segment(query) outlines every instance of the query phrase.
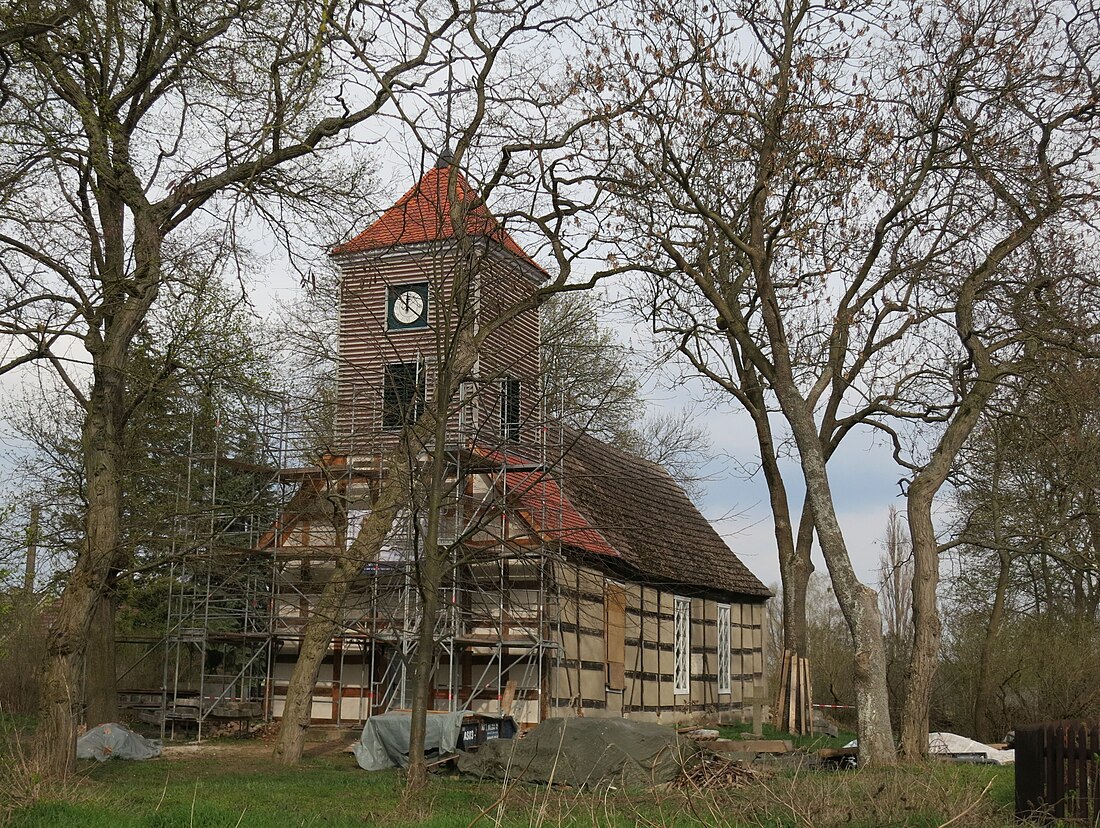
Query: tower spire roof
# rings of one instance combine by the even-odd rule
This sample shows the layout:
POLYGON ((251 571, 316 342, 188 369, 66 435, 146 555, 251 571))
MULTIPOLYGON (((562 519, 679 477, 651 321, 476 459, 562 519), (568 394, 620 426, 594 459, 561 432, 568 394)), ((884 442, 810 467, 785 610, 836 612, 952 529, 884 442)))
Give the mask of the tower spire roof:
POLYGON ((364 231, 350 240, 333 248, 332 256, 452 239, 456 237, 454 204, 448 197, 450 176, 454 175, 455 203, 466 206, 464 234, 468 236, 489 238, 545 276, 545 272, 515 241, 492 214, 460 171, 452 167, 453 155, 445 148, 434 166, 407 192, 364 231))

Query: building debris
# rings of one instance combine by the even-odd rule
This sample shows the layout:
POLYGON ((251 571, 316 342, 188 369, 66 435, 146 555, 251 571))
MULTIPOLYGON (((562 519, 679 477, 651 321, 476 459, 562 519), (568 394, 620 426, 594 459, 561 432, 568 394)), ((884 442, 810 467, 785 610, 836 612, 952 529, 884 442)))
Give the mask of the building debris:
POLYGON ((703 790, 738 787, 760 781, 767 776, 766 772, 742 762, 729 759, 720 755, 704 752, 699 756, 698 761, 684 768, 680 776, 672 783, 672 787, 683 790, 703 790))

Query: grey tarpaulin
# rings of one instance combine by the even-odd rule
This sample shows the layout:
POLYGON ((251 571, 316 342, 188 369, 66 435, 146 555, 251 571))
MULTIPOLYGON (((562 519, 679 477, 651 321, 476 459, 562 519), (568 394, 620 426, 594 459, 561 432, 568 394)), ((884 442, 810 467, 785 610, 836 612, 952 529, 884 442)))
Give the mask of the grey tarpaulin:
MULTIPOLYGON (((408 763, 411 716, 407 713, 388 713, 370 717, 365 724, 359 741, 352 748, 359 766, 370 771, 396 767, 406 767, 408 763)), ((463 718, 466 713, 459 711, 452 713, 428 713, 425 743, 425 751, 428 756, 443 756, 455 753, 463 718)))
POLYGON ((161 745, 159 741, 145 738, 118 723, 109 723, 94 727, 77 740, 77 759, 95 759, 102 762, 112 758, 132 760, 144 760, 157 757, 161 754, 161 745))
POLYGON ((701 748, 695 743, 681 737, 670 727, 615 718, 547 719, 520 740, 486 742, 477 752, 459 755, 458 768, 463 774, 490 779, 515 779, 542 784, 553 783, 574 787, 645 786, 667 782, 677 777, 685 766, 697 761, 701 748))

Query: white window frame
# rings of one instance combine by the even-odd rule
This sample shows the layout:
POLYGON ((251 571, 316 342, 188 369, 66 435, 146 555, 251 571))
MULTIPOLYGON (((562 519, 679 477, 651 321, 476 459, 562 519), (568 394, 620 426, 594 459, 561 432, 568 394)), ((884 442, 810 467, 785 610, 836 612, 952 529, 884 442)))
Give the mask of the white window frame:
POLYGON ((717 681, 719 694, 728 694, 732 693, 731 644, 731 606, 727 604, 717 604, 717 611, 717 681))
POLYGON ((691 599, 677 596, 674 599, 674 674, 673 689, 675 694, 688 694, 690 690, 691 644, 691 599))

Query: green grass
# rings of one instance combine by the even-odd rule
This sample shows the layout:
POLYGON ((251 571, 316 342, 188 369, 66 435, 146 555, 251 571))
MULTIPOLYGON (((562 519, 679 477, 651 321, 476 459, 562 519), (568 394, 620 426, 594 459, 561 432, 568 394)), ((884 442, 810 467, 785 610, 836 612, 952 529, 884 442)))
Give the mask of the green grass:
POLYGON ((12 714, 7 712, 0 708, 0 734, 26 734, 32 732, 35 726, 36 721, 34 716, 26 714, 12 714))
MULTIPOLYGON (((134 763, 115 761, 103 764, 81 763, 79 784, 52 800, 47 798, 13 813, 10 824, 18 828, 169 828, 174 825, 210 828, 302 826, 465 827, 486 812, 477 825, 497 825, 500 786, 444 777, 434 778, 416 801, 403 800, 400 772, 365 773, 344 753, 306 760, 299 768, 287 769, 271 762, 265 745, 219 746, 217 755, 134 763)), ((518 786, 509 790, 498 824, 506 826, 550 825, 597 826, 792 826, 938 826, 970 806, 971 810, 957 824, 986 827, 1012 825, 1013 769, 931 763, 894 768, 848 771, 780 773, 743 788, 690 794, 678 791, 615 791, 604 795, 518 786)))
POLYGON ((299 768, 288 769, 271 762, 265 753, 255 756, 198 757, 137 763, 114 761, 101 764, 79 763, 83 782, 69 802, 44 802, 13 815, 12 826, 111 826, 115 828, 166 828, 170 826, 306 826, 421 825, 430 811, 432 826, 467 825, 480 809, 474 805, 493 798, 489 791, 481 791, 479 786, 433 780, 420 807, 400 808, 402 781, 398 772, 369 774, 359 769, 351 757, 342 755, 304 761, 299 768))

